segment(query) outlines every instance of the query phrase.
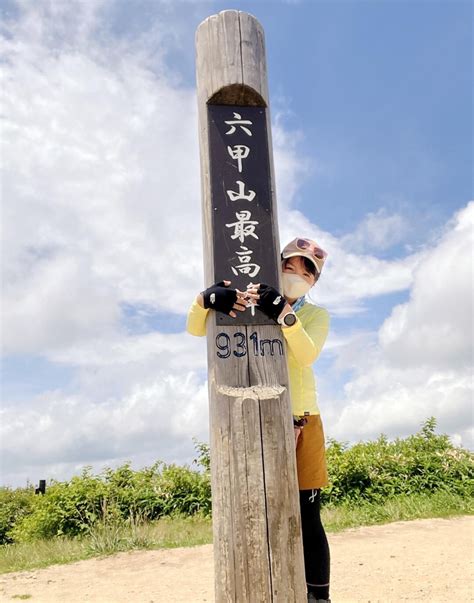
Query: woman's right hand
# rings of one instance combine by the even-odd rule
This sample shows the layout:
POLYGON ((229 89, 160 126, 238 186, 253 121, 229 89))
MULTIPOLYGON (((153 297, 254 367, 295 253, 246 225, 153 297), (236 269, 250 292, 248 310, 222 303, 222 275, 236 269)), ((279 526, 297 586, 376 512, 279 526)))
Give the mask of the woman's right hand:
POLYGON ((299 427, 294 427, 295 446, 296 448, 298 441, 299 437, 302 431, 303 430, 299 427))
POLYGON ((196 299, 198 304, 205 308, 210 308, 235 318, 237 316, 236 311, 241 312, 245 311, 248 305, 248 301, 255 298, 257 296, 235 289, 229 288, 231 281, 225 280, 217 283, 199 294, 196 299))

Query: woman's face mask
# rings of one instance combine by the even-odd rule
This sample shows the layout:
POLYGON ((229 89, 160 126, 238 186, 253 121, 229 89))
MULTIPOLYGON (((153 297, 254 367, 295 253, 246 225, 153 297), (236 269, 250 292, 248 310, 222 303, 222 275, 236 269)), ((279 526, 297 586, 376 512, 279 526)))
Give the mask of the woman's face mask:
POLYGON ((283 292, 284 296, 291 299, 295 299, 307 294, 311 288, 313 284, 307 282, 303 277, 294 273, 282 272, 282 280, 283 292))

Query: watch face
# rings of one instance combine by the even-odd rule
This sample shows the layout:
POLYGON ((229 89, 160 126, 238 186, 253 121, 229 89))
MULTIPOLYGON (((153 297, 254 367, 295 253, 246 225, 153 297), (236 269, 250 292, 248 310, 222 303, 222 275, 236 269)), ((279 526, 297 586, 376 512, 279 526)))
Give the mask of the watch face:
POLYGON ((285 325, 287 326, 291 326, 295 324, 296 320, 296 315, 292 313, 290 313, 285 315, 283 320, 285 325))

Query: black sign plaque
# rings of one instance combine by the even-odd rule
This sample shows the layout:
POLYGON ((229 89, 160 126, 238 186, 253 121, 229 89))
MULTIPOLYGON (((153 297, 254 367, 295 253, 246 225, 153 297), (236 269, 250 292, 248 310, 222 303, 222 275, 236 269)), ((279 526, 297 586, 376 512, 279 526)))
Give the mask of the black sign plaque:
MULTIPOLYGON (((273 213, 270 177, 269 155, 265 108, 222 105, 208 105, 212 222, 214 257, 214 272, 216 281, 231 280, 234 287, 244 291, 249 283, 265 283, 277 288, 279 267, 274 252, 275 246, 272 221, 273 213)), ((252 307, 243 312, 238 312, 235 319, 220 313, 216 313, 216 323, 222 325, 240 325, 275 324, 256 307, 252 307)))

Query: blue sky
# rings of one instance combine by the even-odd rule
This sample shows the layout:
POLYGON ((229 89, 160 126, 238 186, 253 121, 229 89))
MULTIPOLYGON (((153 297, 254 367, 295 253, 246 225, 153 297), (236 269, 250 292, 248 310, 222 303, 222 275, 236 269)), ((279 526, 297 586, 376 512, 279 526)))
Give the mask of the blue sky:
POLYGON ((205 344, 183 333, 188 304, 203 284, 193 35, 201 20, 228 7, 253 13, 265 28, 281 237, 313 236, 330 252, 326 268, 312 298, 331 312, 331 335, 316 366, 320 404, 328 435, 350 441, 374 437, 383 431, 391 437, 412 433, 432 414, 457 443, 472 447, 471 385, 470 381, 472 314, 472 202, 472 2, 383 1, 241 2, 229 7, 221 2, 104 1, 4 3, 5 135, 3 169, 3 309, 2 411, 4 415, 3 482, 17 485, 29 478, 69 476, 86 462, 98 468, 130 459, 138 465, 156 460, 187 462, 193 457, 192 436, 207 440, 205 344), (168 423, 180 410, 185 418, 168 423), (25 457, 20 448, 28 446, 32 453, 25 457))
MULTIPOLYGON (((443 223, 471 192, 471 146, 470 109, 472 102, 471 59, 472 27, 472 6, 471 2, 368 1, 305 2, 242 2, 234 7, 257 16, 265 28, 270 90, 274 110, 282 109, 284 124, 304 134, 298 145, 299 152, 315 161, 313 172, 305 181, 295 201, 302 210, 313 211, 317 205, 318 224, 338 234, 352 230, 356 221, 362 219, 367 211, 376 211, 381 203, 396 210, 405 204, 432 220, 432 226, 443 223)), ((189 34, 182 42, 179 54, 170 53, 184 82, 192 86, 194 81, 194 42, 192 31, 202 18, 231 6, 221 2, 205 2, 186 5, 191 16, 184 26, 189 34)), ((134 3, 128 16, 140 21, 140 3, 134 3)), ((176 13, 182 12, 183 3, 176 3, 176 13)), ((149 12, 153 3, 144 2, 149 12)))

